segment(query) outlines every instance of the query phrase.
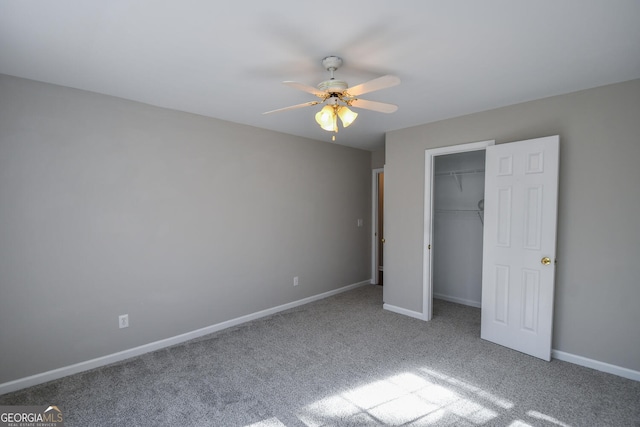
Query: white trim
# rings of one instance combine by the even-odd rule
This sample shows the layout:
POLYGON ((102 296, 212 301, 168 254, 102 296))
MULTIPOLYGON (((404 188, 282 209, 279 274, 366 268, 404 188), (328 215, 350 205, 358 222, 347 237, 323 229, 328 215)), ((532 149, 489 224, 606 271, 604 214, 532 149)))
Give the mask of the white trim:
POLYGON ((451 302, 468 306, 479 308, 481 308, 481 302, 466 299, 445 295, 443 294, 433 293, 433 298, 451 302))
POLYGON ((423 314, 423 313, 418 312, 406 309, 388 304, 384 303, 386 304, 383 304, 383 309, 399 314, 415 318, 421 320, 425 320, 423 314))
POLYGON ((0 395, 36 385, 81 372, 100 367, 181 343, 251 321, 322 299, 369 284, 369 280, 366 280, 313 296, 236 318, 186 333, 126 350, 42 373, 0 384, 0 395))
POLYGON ((557 350, 552 349, 551 354, 552 358, 586 367, 615 375, 637 381, 640 381, 640 371, 636 371, 626 368, 591 359, 557 350))
POLYGON ((378 208, 379 191, 378 184, 378 176, 380 173, 384 173, 384 168, 372 169, 372 200, 371 231, 371 284, 378 284, 378 269, 377 265, 379 260, 378 244, 379 240, 377 238, 378 216, 379 215, 378 208))
POLYGON ((422 307, 424 320, 431 320, 432 315, 433 286, 432 281, 432 252, 430 249, 432 244, 431 237, 433 233, 432 209, 433 205, 433 184, 432 175, 434 156, 472 151, 483 150, 495 144, 494 139, 485 141, 448 146, 425 150, 424 183, 424 191, 423 230, 424 234, 423 241, 423 305, 422 307))

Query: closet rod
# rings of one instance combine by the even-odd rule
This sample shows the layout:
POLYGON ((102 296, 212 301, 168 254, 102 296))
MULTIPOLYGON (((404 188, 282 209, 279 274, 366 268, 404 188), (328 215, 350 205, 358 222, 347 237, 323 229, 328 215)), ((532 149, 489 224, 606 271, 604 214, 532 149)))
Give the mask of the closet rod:
POLYGON ((436 212, 441 213, 460 212, 482 212, 478 209, 435 209, 436 212))
POLYGON ((449 171, 437 172, 433 175, 438 176, 450 176, 461 175, 470 174, 483 173, 486 171, 483 169, 470 169, 466 170, 454 171, 449 171))

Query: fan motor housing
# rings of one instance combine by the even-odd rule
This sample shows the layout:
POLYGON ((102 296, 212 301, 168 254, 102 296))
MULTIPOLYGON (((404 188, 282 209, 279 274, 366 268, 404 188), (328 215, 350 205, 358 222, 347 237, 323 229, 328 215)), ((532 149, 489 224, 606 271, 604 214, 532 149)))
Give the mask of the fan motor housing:
POLYGON ((330 80, 324 81, 318 84, 317 88, 322 91, 329 93, 338 93, 342 94, 348 88, 348 84, 344 81, 332 79, 330 80))

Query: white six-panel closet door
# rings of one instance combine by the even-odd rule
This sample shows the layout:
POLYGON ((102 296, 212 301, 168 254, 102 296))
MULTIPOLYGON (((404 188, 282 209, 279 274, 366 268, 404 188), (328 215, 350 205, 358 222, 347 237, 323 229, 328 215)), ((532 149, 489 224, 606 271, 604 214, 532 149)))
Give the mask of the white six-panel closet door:
POLYGON ((485 195, 485 214, 483 244, 482 314, 481 333, 482 338, 545 360, 550 360, 553 316, 559 153, 559 135, 492 146, 486 148, 485 195))

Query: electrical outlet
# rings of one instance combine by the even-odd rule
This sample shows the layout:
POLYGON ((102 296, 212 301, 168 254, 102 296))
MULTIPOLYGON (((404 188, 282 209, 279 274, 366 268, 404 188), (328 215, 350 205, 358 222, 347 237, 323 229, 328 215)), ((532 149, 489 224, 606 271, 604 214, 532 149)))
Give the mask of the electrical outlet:
POLYGON ((293 279, 293 286, 298 286, 299 283, 298 276, 295 276, 293 279))
POLYGON ((363 219, 357 219, 357 227, 362 227, 363 225, 363 219))
POLYGON ((129 321, 128 314, 124 314, 119 316, 119 328, 125 328, 129 327, 129 321))

